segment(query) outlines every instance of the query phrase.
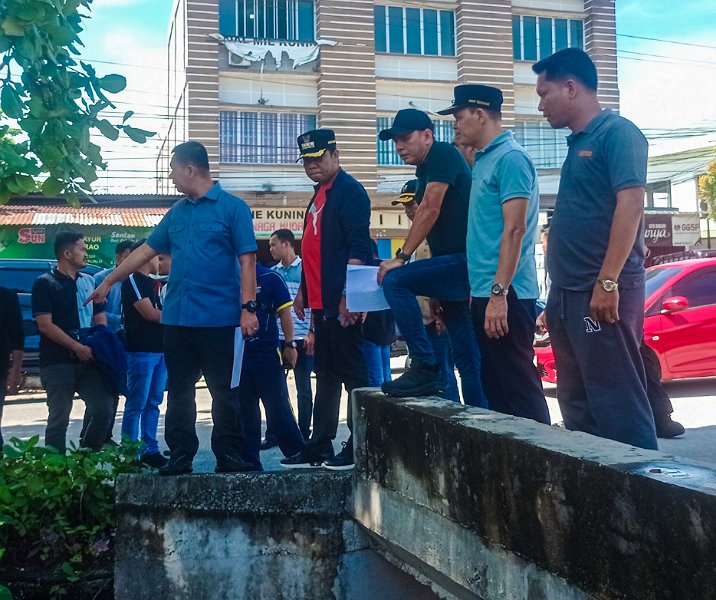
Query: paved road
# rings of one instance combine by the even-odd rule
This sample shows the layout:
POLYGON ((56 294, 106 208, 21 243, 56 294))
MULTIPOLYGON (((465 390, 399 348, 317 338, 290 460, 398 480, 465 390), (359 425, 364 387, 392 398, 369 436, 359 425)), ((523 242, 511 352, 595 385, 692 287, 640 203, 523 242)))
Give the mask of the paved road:
MULTIPOLYGON (((673 418, 681 422, 687 429, 686 434, 679 438, 659 441, 661 450, 675 456, 716 465, 716 377, 707 379, 687 380, 667 383, 666 387, 675 409, 673 418)), ((6 440, 13 436, 25 438, 35 435, 43 436, 47 412, 44 394, 27 392, 7 399, 3 421, 3 434, 6 440)), ((210 398, 207 389, 200 385, 197 390, 198 425, 197 429, 200 439, 200 451, 195 461, 195 471, 206 472, 214 470, 214 462, 209 443, 211 427, 210 398)), ((82 400, 76 399, 72 413, 68 440, 77 440, 79 434, 84 407, 82 400)), ((545 390, 553 422, 562 421, 556 399, 554 385, 545 384, 545 390)), ((262 453, 262 460, 267 470, 280 469, 279 461, 282 456, 278 448, 262 453)), ((335 443, 336 451, 340 450, 340 442, 347 438, 348 432, 345 422, 345 410, 346 402, 344 393, 338 437, 335 443)), ((289 387, 295 411, 295 393, 291 374, 289 375, 289 387)), ((122 412, 121 402, 114 437, 118 438, 122 412)), ((404 359, 393 359, 394 370, 398 370, 404 359)), ((158 434, 163 441, 163 411, 158 434)))

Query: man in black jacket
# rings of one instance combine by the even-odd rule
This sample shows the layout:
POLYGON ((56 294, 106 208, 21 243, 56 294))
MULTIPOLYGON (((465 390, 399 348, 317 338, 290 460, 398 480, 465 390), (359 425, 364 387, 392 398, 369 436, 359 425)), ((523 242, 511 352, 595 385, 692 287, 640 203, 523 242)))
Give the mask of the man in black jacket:
MULTIPOLYGON (((0 425, 2 418, 2 414, 6 392, 16 393, 22 377, 21 370, 24 342, 23 320, 17 293, 0 286, 0 425), (12 356, 12 367, 9 372, 11 354, 12 356)), ((0 430, 0 455, 2 454, 3 438, 0 430)))
MULTIPOLYGON (((280 462, 287 468, 324 466, 330 469, 349 469, 353 467, 353 453, 352 438, 343 444, 343 450, 335 457, 332 441, 336 437, 342 387, 346 387, 349 397, 353 389, 368 385, 367 371, 361 348, 361 330, 360 315, 348 312, 344 294, 347 264, 366 264, 370 258, 370 199, 361 184, 341 169, 334 131, 320 128, 303 134, 297 140, 306 175, 316 183, 314 195, 306 213, 302 246, 303 262, 302 284, 294 303, 294 311, 301 318, 306 307, 311 309, 311 337, 315 337, 316 394, 314 408, 314 429, 310 441, 301 452, 280 462)), ((351 409, 349 400, 347 425, 351 428, 351 409)))

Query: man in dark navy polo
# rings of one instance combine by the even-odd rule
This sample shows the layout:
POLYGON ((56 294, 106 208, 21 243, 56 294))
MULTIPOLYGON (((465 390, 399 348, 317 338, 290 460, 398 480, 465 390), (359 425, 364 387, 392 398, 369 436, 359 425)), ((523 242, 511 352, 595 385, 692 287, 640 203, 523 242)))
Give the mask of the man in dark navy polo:
POLYGON ((644 280, 643 210, 646 179, 648 144, 642 133, 629 121, 601 107, 597 97, 598 74, 592 60, 581 50, 571 48, 557 52, 532 66, 538 77, 536 90, 540 99, 539 108, 553 128, 567 127, 573 132, 568 138, 569 150, 562 170, 556 205, 550 228, 547 262, 551 284, 546 310, 547 321, 559 374, 558 399, 566 427, 649 449, 658 448, 654 422, 647 395, 644 367, 639 351, 643 328, 644 280))
POLYGON ((402 397, 438 394, 441 390, 442 378, 439 366, 423 324, 422 315, 416 296, 425 296, 439 300, 452 344, 454 361, 461 375, 464 404, 486 406, 479 375, 480 358, 472 327, 469 309, 470 292, 467 271, 466 242, 471 176, 468 164, 454 145, 434 140, 434 124, 425 112, 414 109, 404 109, 397 113, 391 128, 381 131, 380 140, 394 139, 396 150, 406 164, 415 165, 418 182, 416 200, 420 203, 401 251, 396 258, 381 263, 377 283, 382 284, 386 299, 393 311, 397 327, 406 340, 411 358, 411 366, 403 375, 391 382, 385 382, 381 388, 386 394, 402 397), (425 261, 409 262, 412 255, 426 238, 433 256, 425 261))
POLYGON ((168 396, 165 423, 165 437, 171 452, 170 462, 159 470, 161 474, 170 475, 191 472, 193 458, 197 451, 195 385, 202 372, 212 397, 212 414, 214 422, 211 445, 217 460, 216 472, 248 471, 254 468, 241 459, 243 432, 237 388, 231 389, 235 331, 239 326, 244 337, 253 337, 258 327, 256 316, 256 244, 249 207, 240 199, 224 191, 211 177, 206 149, 197 142, 186 142, 174 148, 170 176, 179 191, 188 195, 173 206, 142 246, 136 250, 105 279, 91 298, 101 301, 115 282, 122 280, 159 253, 172 254, 172 266, 162 312, 165 357, 168 374, 168 396))
POLYGON ((257 264, 256 268, 257 282, 257 314, 259 328, 255 336, 246 340, 239 391, 246 436, 242 457, 258 470, 262 470, 259 453, 261 442, 261 419, 259 400, 263 403, 267 420, 271 425, 277 444, 286 457, 293 456, 303 448, 304 440, 291 409, 283 365, 293 369, 297 361, 297 344, 294 338, 292 311, 293 302, 287 285, 280 274, 257 264), (281 320, 282 330, 286 336, 281 354, 279 354, 279 333, 277 317, 281 320))
POLYGON ((361 347, 361 328, 360 315, 348 312, 344 295, 347 264, 367 264, 371 259, 370 226, 370 199, 360 183, 341 169, 334 131, 328 129, 319 129, 302 134, 297 140, 306 175, 316 183, 315 192, 306 212, 302 245, 303 263, 302 286, 294 302, 296 314, 303 319, 305 306, 311 309, 312 329, 315 333, 315 357, 316 391, 314 406, 314 429, 309 443, 296 455, 281 461, 285 467, 325 466, 330 469, 348 469, 354 467, 352 437, 343 444, 343 449, 335 458, 332 440, 336 437, 342 388, 345 384, 349 397, 347 416, 349 429, 352 422, 350 395, 354 388, 368 386, 367 370, 361 347))

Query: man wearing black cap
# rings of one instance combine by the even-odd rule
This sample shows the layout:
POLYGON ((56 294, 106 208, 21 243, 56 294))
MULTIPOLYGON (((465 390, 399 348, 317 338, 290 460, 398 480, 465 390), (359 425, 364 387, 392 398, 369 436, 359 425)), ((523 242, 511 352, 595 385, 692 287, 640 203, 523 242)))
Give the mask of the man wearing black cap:
POLYGON ((302 134, 297 141, 306 174, 316 183, 315 192, 306 212, 302 245, 303 265, 302 284, 293 304, 298 318, 304 319, 304 308, 311 308, 311 330, 315 335, 315 357, 316 391, 313 416, 314 426, 311 438, 300 452, 281 461, 286 468, 325 466, 330 469, 348 469, 353 467, 353 452, 352 437, 343 444, 343 450, 335 457, 332 440, 336 437, 342 388, 344 384, 350 398, 347 414, 349 430, 352 423, 350 395, 354 388, 368 386, 368 374, 361 346, 361 315, 348 312, 344 295, 347 264, 366 264, 371 259, 370 220, 370 199, 360 183, 341 169, 334 130, 318 129, 302 134))
POLYGON ((482 382, 490 409, 530 419, 549 424, 550 418, 539 375, 534 366, 533 340, 539 290, 534 252, 537 230, 539 199, 536 170, 525 150, 515 142, 511 132, 502 129, 501 110, 503 95, 499 89, 483 85, 461 85, 456 87, 452 106, 439 113, 455 115, 455 142, 476 148, 468 223, 467 240, 468 272, 472 298, 471 307, 475 332, 482 359, 482 382))
POLYGON ((397 113, 391 128, 381 131, 379 135, 381 140, 393 139, 398 153, 406 164, 415 165, 418 182, 416 197, 420 204, 401 252, 396 259, 382 262, 377 279, 383 287, 386 299, 394 313, 396 323, 407 342, 411 358, 411 366, 401 377, 383 384, 382 389, 386 394, 401 397, 437 394, 441 391, 441 374, 435 355, 424 328, 417 295, 439 299, 453 346, 454 359, 462 379, 463 400, 467 405, 486 406, 479 376, 479 350, 476 343, 469 314, 469 291, 466 255, 466 232, 471 179, 470 170, 461 154, 452 144, 435 141, 433 134, 434 124, 426 113, 415 109, 404 109, 397 113), (412 254, 427 237, 432 255, 431 259, 408 263, 412 254))
POLYGON ((533 65, 533 71, 538 75, 536 91, 540 99, 539 109, 553 128, 568 127, 573 133, 567 138, 569 148, 562 170, 555 211, 550 226, 548 263, 551 286, 546 309, 547 320, 559 375, 558 399, 566 427, 649 449, 658 449, 655 425, 647 394, 644 367, 639 349, 643 335, 644 293, 643 211, 647 169, 648 142, 633 123, 601 107, 597 96, 598 76, 595 65, 586 52, 568 47, 533 65))

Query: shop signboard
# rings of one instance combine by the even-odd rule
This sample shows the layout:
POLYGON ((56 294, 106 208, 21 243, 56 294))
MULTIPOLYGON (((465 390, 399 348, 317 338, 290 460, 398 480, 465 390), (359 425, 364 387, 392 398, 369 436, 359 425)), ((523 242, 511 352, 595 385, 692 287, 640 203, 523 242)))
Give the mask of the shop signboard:
POLYGON ((32 258, 47 259, 54 258, 53 243, 57 234, 62 231, 76 231, 85 234, 85 242, 88 248, 88 263, 104 267, 109 267, 113 265, 115 260, 115 248, 118 243, 125 240, 133 242, 146 237, 151 233, 152 228, 129 227, 101 225, 53 224, 40 226, 26 225, 10 225, 0 226, 0 258, 32 258))

